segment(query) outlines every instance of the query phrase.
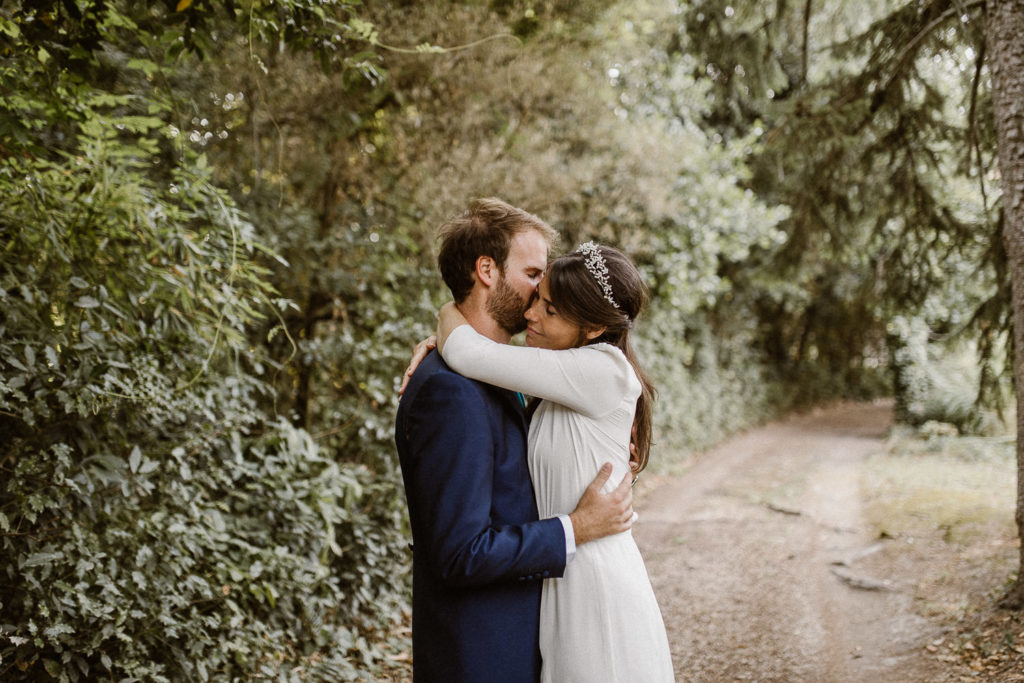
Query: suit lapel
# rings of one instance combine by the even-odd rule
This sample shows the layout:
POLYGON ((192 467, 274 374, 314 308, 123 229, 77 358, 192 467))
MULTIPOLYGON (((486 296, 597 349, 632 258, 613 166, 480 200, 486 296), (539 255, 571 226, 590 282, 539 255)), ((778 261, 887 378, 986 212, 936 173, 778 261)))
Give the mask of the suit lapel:
POLYGON ((491 385, 492 390, 496 392, 500 397, 501 402, 510 410, 516 414, 522 425, 525 432, 527 424, 524 406, 515 392, 504 389, 491 385))

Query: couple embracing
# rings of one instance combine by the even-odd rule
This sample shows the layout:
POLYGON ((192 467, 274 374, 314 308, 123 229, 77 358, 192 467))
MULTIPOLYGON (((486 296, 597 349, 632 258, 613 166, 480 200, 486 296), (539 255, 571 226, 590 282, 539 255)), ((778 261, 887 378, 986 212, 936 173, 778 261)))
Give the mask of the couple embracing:
POLYGON ((661 614, 632 534, 631 439, 636 470, 645 466, 650 445, 653 389, 631 350, 630 333, 647 295, 636 267, 620 251, 589 242, 547 264, 548 251, 557 233, 539 218, 496 199, 483 199, 442 227, 438 267, 455 300, 441 308, 437 337, 418 346, 404 385, 396 422, 396 438, 413 534, 413 679, 419 683, 439 682, 660 683, 674 678, 661 614), (522 329, 527 331, 525 347, 507 344, 522 329))

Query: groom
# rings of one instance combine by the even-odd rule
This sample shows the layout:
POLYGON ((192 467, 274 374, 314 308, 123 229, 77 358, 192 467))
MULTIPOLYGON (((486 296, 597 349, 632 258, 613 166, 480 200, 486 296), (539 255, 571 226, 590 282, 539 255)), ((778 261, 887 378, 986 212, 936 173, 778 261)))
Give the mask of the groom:
MULTIPOLYGON (((413 537, 413 631, 414 679, 417 683, 498 681, 533 683, 541 675, 538 637, 541 584, 544 577, 561 577, 578 544, 629 529, 632 513, 629 476, 608 496, 599 492, 612 470, 606 464, 571 514, 539 521, 526 461, 527 427, 520 395, 455 374, 434 350, 421 362, 405 390, 398 409, 395 437, 404 481, 413 537)), ((525 327, 524 313, 535 288, 545 271, 549 247, 557 233, 535 216, 495 199, 474 200, 466 213, 442 226, 439 265, 442 277, 469 323, 480 333, 504 344, 525 327)))

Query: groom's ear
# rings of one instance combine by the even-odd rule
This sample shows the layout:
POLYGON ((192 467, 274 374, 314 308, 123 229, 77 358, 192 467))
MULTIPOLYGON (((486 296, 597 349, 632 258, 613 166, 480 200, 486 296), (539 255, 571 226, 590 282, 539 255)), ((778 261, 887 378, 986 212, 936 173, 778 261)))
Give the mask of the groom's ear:
POLYGON ((478 281, 487 287, 493 286, 496 282, 500 272, 494 259, 488 256, 481 256, 476 260, 475 267, 475 274, 478 281))

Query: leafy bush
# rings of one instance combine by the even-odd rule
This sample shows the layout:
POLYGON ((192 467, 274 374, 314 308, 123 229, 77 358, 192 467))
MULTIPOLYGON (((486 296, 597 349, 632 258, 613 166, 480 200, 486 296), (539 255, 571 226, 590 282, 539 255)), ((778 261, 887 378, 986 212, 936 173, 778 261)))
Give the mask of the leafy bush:
MULTIPOLYGON (((255 258, 263 250, 254 227, 214 183, 203 159, 159 136, 160 118, 142 120, 124 110, 129 99, 104 96, 75 80, 62 105, 72 118, 32 124, 48 134, 60 129, 60 144, 44 153, 37 137, 20 141, 22 153, 0 157, 0 234, 4 248, 0 268, 0 565, 0 679, 90 679, 191 680, 267 677, 313 680, 356 679, 372 670, 383 653, 365 640, 402 614, 405 555, 395 486, 362 465, 338 463, 333 450, 318 448, 308 434, 269 412, 268 368, 250 344, 248 334, 282 307, 255 258)), ((36 75, 24 72, 21 92, 29 91, 36 75)), ((8 111, 21 100, 3 99, 8 111)))
POLYGON ((655 414, 655 440, 658 451, 652 455, 651 465, 655 470, 668 468, 693 452, 708 448, 728 435, 772 417, 791 407, 791 403, 779 399, 781 388, 764 369, 758 358, 740 334, 715 336, 705 315, 693 314, 682 325, 684 332, 680 334, 681 321, 673 308, 656 305, 639 327, 641 334, 638 349, 646 368, 656 383, 658 392, 655 414))
POLYGON ((890 366, 894 379, 897 421, 920 427, 928 422, 949 423, 962 433, 993 435, 1005 432, 1008 427, 1005 410, 1007 388, 1004 383, 994 382, 987 400, 982 400, 982 378, 990 359, 980 362, 976 343, 956 337, 948 340, 933 340, 928 323, 920 317, 895 316, 890 322, 888 335, 891 352, 890 366))
POLYGON ((232 679, 299 671, 306 680, 353 680, 365 662, 348 659, 367 645, 342 617, 357 602, 364 609, 378 595, 347 596, 344 576, 334 570, 332 559, 344 557, 348 563, 373 565, 383 553, 337 546, 343 526, 370 526, 362 508, 374 501, 364 494, 367 477, 344 471, 319 453, 307 435, 283 423, 244 451, 237 432, 198 452, 175 446, 168 455, 135 448, 127 461, 111 455, 78 458, 68 444, 56 444, 45 453, 21 459, 9 476, 4 498, 24 505, 25 513, 2 517, 5 533, 5 572, 17 590, 3 594, 4 625, 2 661, 8 676, 38 677, 41 669, 62 680, 89 680, 99 675, 156 680, 232 679))

